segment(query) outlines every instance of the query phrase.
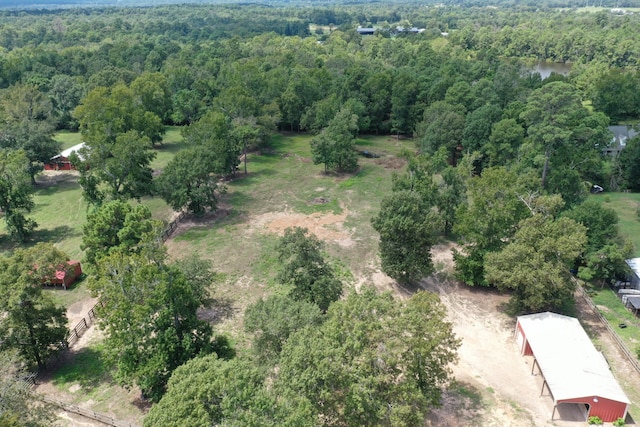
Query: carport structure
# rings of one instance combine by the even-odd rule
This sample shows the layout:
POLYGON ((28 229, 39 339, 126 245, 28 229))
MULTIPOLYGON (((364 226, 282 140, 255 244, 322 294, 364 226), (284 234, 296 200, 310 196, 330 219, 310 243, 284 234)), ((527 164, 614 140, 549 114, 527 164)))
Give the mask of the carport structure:
POLYGON ((630 402, 610 370, 607 362, 604 357, 594 346, 577 319, 549 312, 518 316, 515 335, 522 354, 533 356, 532 375, 537 366, 543 377, 541 396, 546 386, 554 402, 554 407, 551 417, 552 421, 557 410, 560 411, 560 405, 571 405, 573 410, 577 410, 583 414, 585 420, 591 416, 597 416, 607 423, 626 417, 628 406, 630 402))

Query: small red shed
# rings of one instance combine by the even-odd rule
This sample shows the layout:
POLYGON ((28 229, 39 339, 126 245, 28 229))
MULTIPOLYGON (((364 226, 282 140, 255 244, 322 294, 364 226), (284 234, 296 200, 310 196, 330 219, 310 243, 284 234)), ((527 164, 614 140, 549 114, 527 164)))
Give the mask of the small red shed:
POLYGON ((630 401, 611 372, 604 356, 596 349, 577 319, 549 312, 518 316, 515 333, 516 340, 523 355, 531 355, 534 359, 532 374, 536 366, 543 377, 541 396, 546 387, 554 401, 554 407, 551 419, 553 419, 557 409, 559 413, 564 409, 583 414, 585 421, 591 416, 597 416, 605 422, 610 422, 626 417, 630 401))
POLYGON ((77 280, 82 274, 82 270, 80 262, 76 260, 67 261, 67 268, 60 268, 55 271, 54 277, 50 278, 45 277, 42 281, 46 284, 55 286, 60 284, 65 290, 77 280))
POLYGON ((55 156, 50 159, 49 163, 45 164, 44 167, 45 170, 73 170, 75 169, 71 163, 69 158, 73 152, 77 152, 82 160, 82 156, 80 156, 79 150, 85 146, 85 142, 83 142, 65 150, 59 154, 55 156))

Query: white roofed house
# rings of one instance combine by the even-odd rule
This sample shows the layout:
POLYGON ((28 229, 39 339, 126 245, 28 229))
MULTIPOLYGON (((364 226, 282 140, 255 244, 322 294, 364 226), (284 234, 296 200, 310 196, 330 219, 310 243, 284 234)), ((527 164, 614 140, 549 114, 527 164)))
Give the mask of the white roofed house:
POLYGON ((594 346, 577 319, 549 312, 518 316, 515 333, 517 342, 523 355, 533 356, 532 375, 536 368, 543 378, 541 396, 547 390, 553 400, 554 406, 551 420, 557 413, 568 412, 583 414, 585 422, 590 416, 598 416, 605 422, 611 422, 626 417, 630 401, 613 375, 605 358, 594 346))

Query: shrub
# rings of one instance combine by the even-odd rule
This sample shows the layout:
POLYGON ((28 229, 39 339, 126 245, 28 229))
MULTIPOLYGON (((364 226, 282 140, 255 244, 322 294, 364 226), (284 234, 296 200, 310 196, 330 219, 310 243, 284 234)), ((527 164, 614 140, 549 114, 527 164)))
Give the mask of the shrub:
POLYGON ((611 424, 616 427, 621 427, 625 425, 625 420, 621 417, 620 417, 611 424))
POLYGON ((600 417, 596 416, 590 416, 587 421, 589 425, 602 425, 603 423, 602 419, 600 417))

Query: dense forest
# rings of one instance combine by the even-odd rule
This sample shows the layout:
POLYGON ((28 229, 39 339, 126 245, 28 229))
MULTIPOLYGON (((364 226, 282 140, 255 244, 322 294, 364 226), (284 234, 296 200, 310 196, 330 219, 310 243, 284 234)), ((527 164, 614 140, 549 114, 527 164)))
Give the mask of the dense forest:
MULTIPOLYGON (((48 300, 39 285, 67 260, 51 243, 28 244, 37 224, 31 217, 35 178, 62 148, 53 136, 59 131, 80 131, 85 145, 72 159, 89 210, 81 244, 90 275, 88 287, 105 303, 99 314, 118 382, 140 386, 144 398, 155 403, 144 425, 423 425, 424 414, 438 404, 459 345, 438 299, 421 291, 402 302, 374 291, 346 292, 338 266, 326 259, 322 242, 302 228, 288 229, 273 250, 278 256, 278 281, 291 290, 251 304, 244 315, 253 353, 238 348, 196 315, 214 278, 210 265, 196 257, 178 262, 169 257, 159 237, 163 226, 144 204, 128 203, 153 194, 176 210, 199 215, 216 210, 224 192, 219 182, 236 176, 247 153, 268 151, 272 136, 282 131, 313 134, 310 146, 314 164, 323 164, 325 173, 357 173, 359 156, 354 147, 358 134, 391 135, 397 140, 414 139, 414 149, 402 153, 407 168, 397 173, 371 224, 380 236, 380 268, 400 284, 411 284, 435 271, 429 250, 439 238, 457 240, 455 278, 466 284, 510 291, 512 313, 568 309, 573 291, 572 272, 584 280, 606 282, 621 277, 631 246, 618 235, 616 213, 586 198, 592 189, 640 191, 640 138, 630 139, 618 156, 609 125, 634 123, 640 114, 640 15, 620 10, 576 8, 577 2, 497 2, 490 7, 481 1, 415 5, 405 3, 287 6, 260 4, 176 5, 6 10, 0 13, 0 209, 17 249, 0 260, 0 301, 7 312, 0 319, 0 349, 16 351, 29 364, 41 369, 64 337, 64 311, 48 300), (186 145, 160 172, 150 167, 167 126, 179 126, 186 145), (535 68, 538 61, 570 64, 570 72, 542 77, 535 68), (375 28, 372 35, 359 34, 359 27, 375 28)), ((24 410, 19 393, 6 386, 15 406, 0 409, 0 422, 48 422, 48 415, 24 410)), ((619 9, 637 4, 616 2, 619 9)), ((4 364, 19 356, 7 353, 4 364)))

